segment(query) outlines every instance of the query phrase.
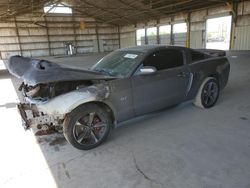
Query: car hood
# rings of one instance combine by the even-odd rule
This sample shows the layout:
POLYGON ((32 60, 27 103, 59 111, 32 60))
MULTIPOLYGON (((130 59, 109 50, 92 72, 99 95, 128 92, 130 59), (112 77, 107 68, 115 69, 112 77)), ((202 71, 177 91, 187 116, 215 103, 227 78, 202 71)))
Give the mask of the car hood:
POLYGON ((12 56, 7 63, 7 67, 10 73, 15 76, 24 80, 25 84, 32 85, 34 85, 42 83, 48 83, 62 81, 86 80, 98 80, 105 79, 105 80, 117 78, 115 77, 109 76, 102 73, 92 71, 88 70, 83 70, 65 67, 55 63, 45 60, 43 60, 27 58, 20 56, 12 56))

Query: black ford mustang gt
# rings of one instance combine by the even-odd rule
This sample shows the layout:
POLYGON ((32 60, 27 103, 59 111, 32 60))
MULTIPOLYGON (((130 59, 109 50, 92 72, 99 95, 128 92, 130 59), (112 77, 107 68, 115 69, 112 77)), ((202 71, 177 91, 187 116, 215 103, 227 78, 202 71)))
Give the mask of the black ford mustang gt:
POLYGON ((227 84, 230 68, 229 62, 225 56, 225 52, 217 50, 197 50, 181 47, 153 45, 120 49, 109 54, 96 63, 90 70, 81 70, 64 67, 52 62, 27 58, 16 56, 11 57, 7 66, 10 72, 24 81, 19 89, 24 95, 25 102, 18 104, 18 108, 22 117, 25 128, 35 127, 41 129, 45 132, 49 130, 62 130, 68 142, 72 144, 76 148, 85 150, 93 148, 101 144, 107 137, 110 131, 116 124, 125 120, 174 105, 189 100, 193 100, 195 105, 204 108, 210 108, 215 104, 219 96, 220 92, 227 84))

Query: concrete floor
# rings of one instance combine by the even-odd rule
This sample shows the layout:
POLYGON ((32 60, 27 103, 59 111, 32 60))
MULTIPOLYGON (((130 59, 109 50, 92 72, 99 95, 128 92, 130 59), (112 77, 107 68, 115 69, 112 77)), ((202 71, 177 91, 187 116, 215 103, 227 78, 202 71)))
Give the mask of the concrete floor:
MULTIPOLYGON (((69 145, 61 135, 46 136, 35 138, 32 131, 24 132, 21 126, 21 121, 14 104, 19 101, 14 88, 17 88, 18 81, 7 74, 0 73, 0 83, 1 87, 0 98, 1 129, 0 134, 0 146, 1 150, 0 161, 0 187, 51 187, 118 188, 145 188, 149 187, 192 188, 250 188, 250 71, 249 54, 239 54, 235 53, 230 57, 231 69, 229 84, 222 93, 217 105, 213 109, 204 110, 194 107, 189 101, 174 108, 135 119, 125 123, 114 131, 107 141, 99 147, 89 151, 80 151, 69 145)), ((83 66, 80 61, 82 56, 67 58, 50 58, 54 60, 69 63, 74 66, 83 66)), ((88 67, 95 60, 103 56, 101 53, 99 56, 88 55, 83 57, 88 63, 84 63, 84 67, 88 67)))

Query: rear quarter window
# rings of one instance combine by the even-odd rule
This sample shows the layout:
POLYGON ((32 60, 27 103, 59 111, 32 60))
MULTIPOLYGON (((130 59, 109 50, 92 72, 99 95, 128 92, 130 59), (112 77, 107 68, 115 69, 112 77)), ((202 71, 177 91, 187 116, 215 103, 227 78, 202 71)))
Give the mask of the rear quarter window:
POLYGON ((194 62, 202 60, 207 58, 206 54, 195 51, 191 50, 193 51, 190 51, 191 61, 190 63, 194 63, 194 62))

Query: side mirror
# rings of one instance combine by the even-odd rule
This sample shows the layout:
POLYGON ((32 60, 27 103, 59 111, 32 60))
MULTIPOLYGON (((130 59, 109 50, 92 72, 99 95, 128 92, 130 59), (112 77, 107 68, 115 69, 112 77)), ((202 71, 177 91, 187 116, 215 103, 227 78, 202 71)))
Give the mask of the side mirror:
POLYGON ((143 67, 139 69, 139 73, 137 74, 142 75, 146 75, 155 73, 157 70, 155 67, 151 66, 146 66, 144 67, 143 67))

